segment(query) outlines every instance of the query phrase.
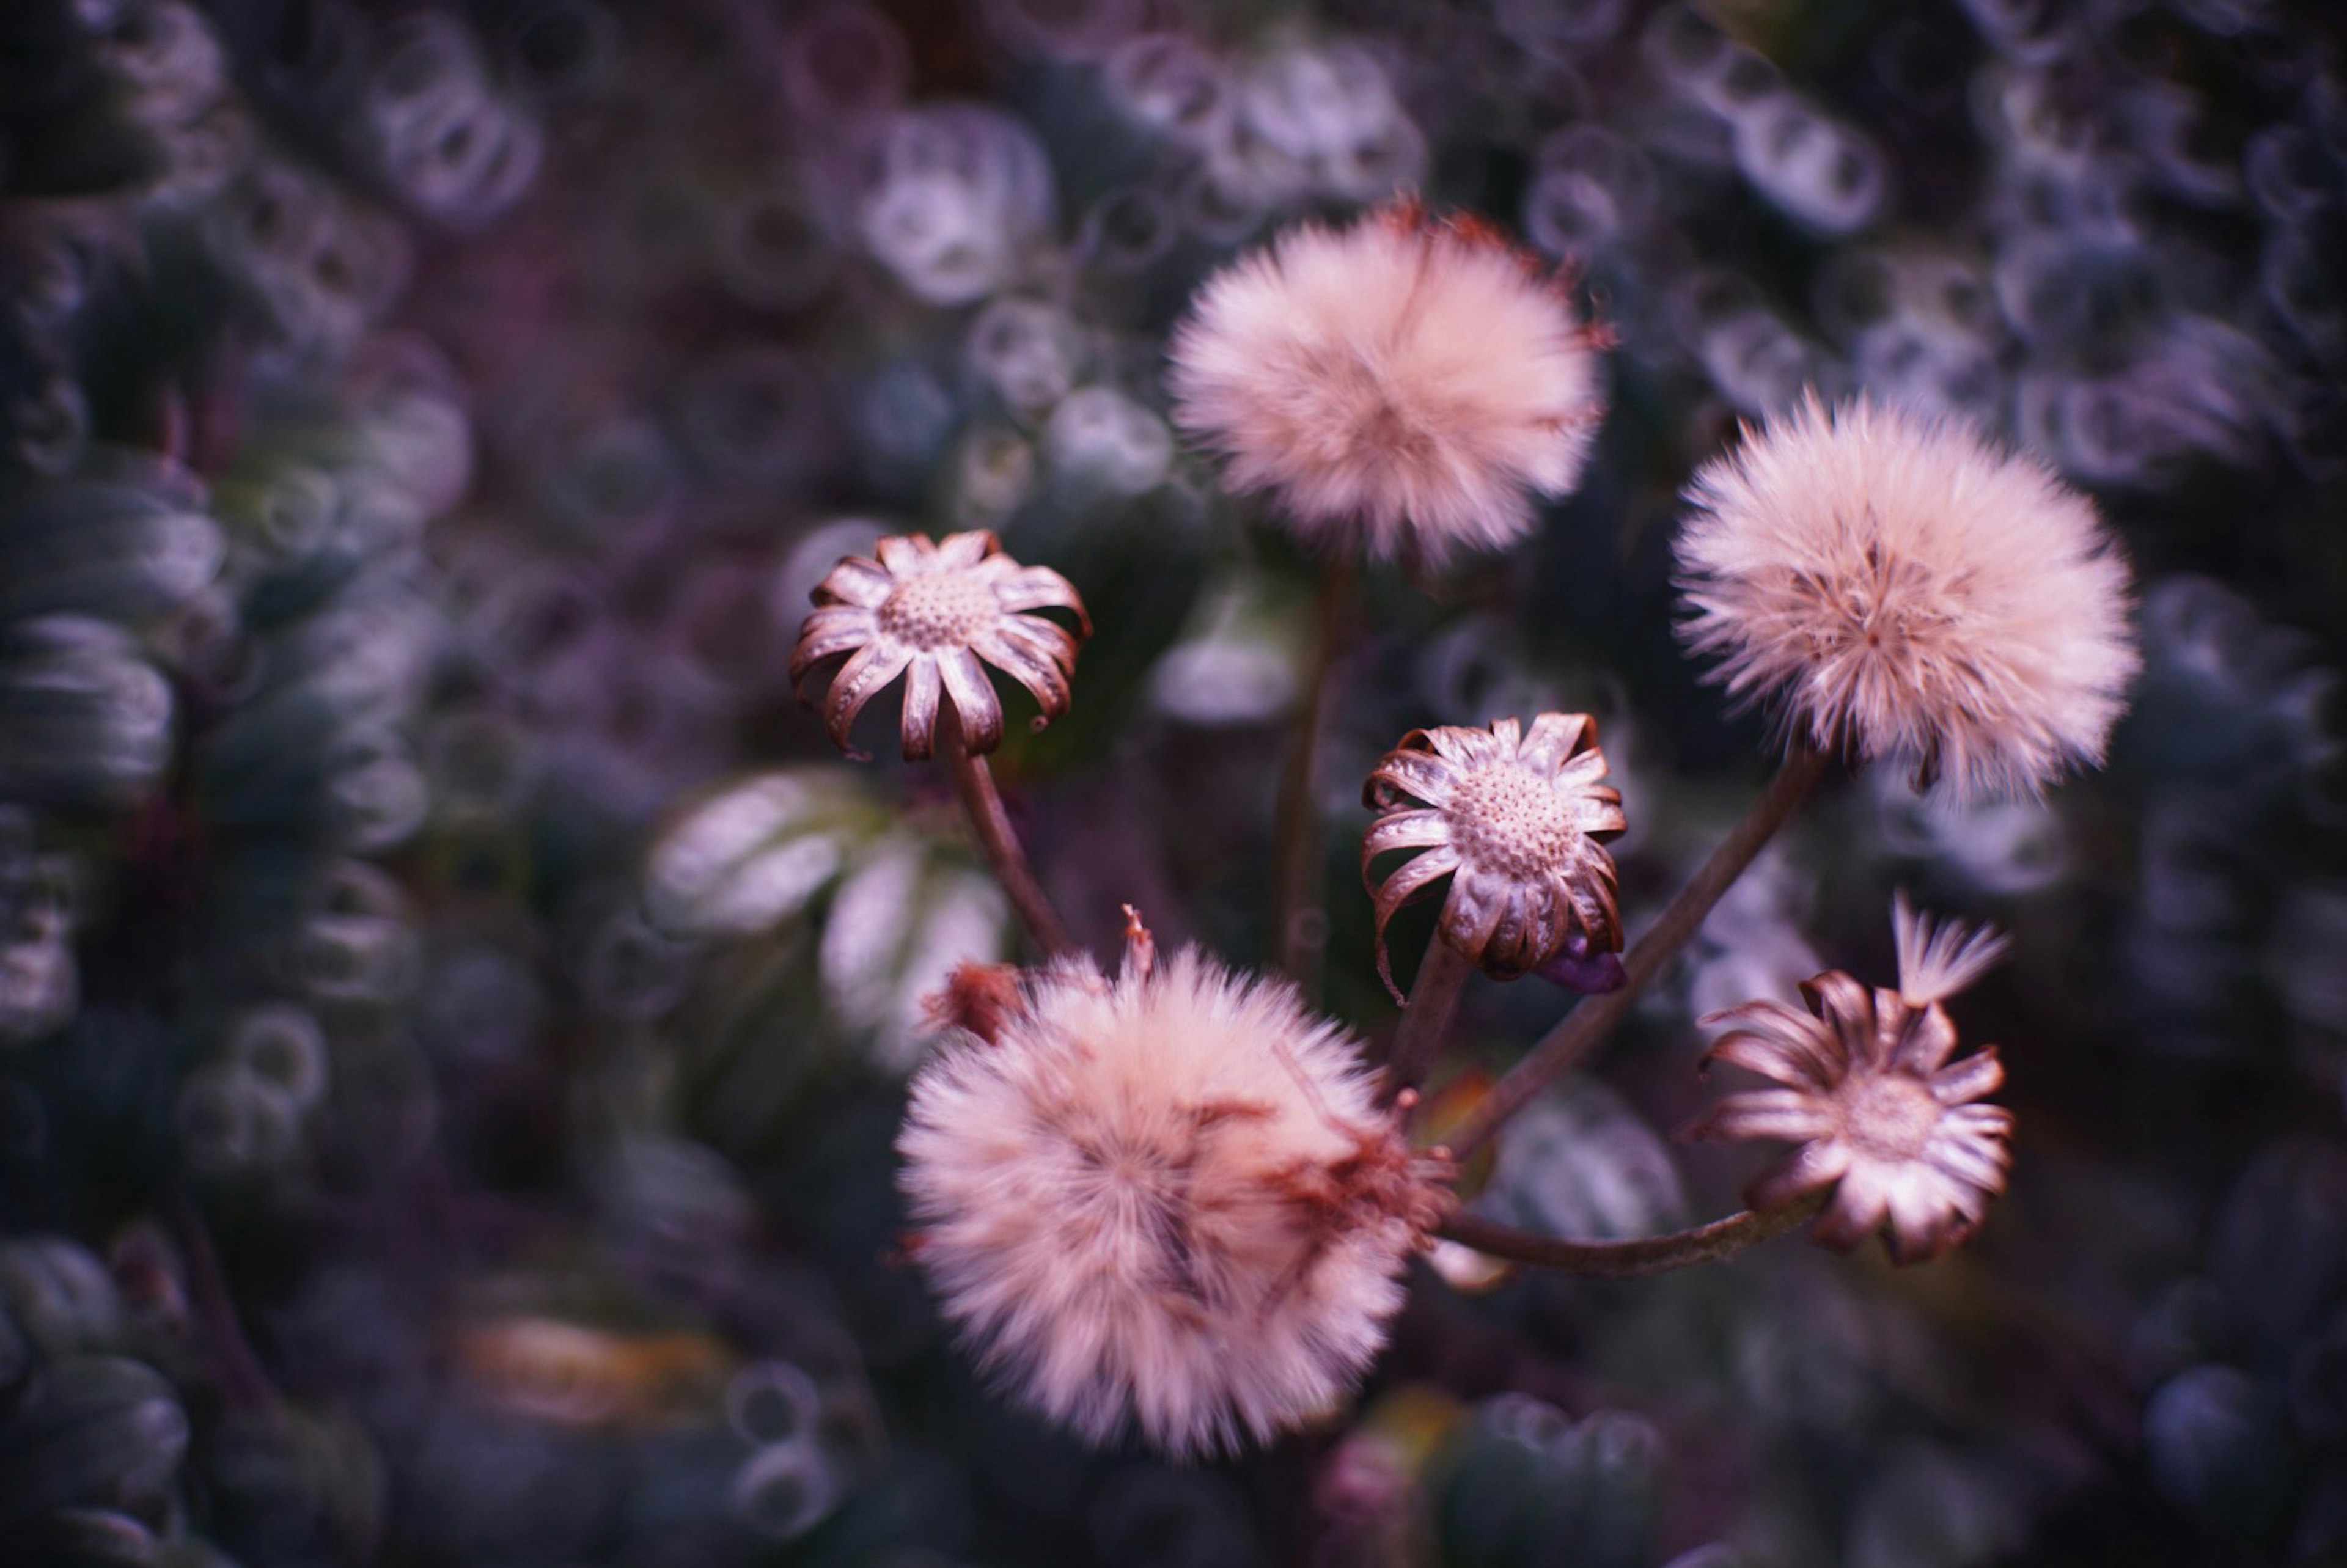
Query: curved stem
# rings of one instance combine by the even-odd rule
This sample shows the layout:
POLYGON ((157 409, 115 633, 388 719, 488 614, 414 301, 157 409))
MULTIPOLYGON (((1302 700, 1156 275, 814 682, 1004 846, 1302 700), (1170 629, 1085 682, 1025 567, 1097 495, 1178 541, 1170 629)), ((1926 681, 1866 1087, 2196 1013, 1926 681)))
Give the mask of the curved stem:
POLYGON ((1467 977, 1474 968, 1467 958, 1444 939, 1439 930, 1431 936, 1400 1019, 1381 1097, 1389 1102, 1404 1090, 1417 1088, 1435 1061, 1455 1018, 1467 977))
POLYGON ((1538 1235, 1470 1214, 1457 1214, 1440 1228, 1442 1235, 1488 1255, 1587 1276, 1622 1278, 1644 1276, 1727 1258, 1799 1226, 1816 1214, 1831 1194, 1827 1188, 1786 1208, 1764 1214, 1747 1210, 1704 1225, 1663 1235, 1616 1241, 1575 1241, 1538 1235))
POLYGON ((1768 787, 1625 955, 1626 983, 1617 990, 1583 1000, 1492 1086, 1450 1142, 1461 1162, 1472 1155, 1543 1087, 1593 1049, 1630 1009, 1640 994, 1701 926, 1708 913, 1826 774, 1829 757, 1796 738, 1768 787))
POLYGON ((938 749, 946 760, 985 861, 1010 900, 1030 941, 1045 954, 1053 956, 1076 950, 1065 927, 1039 882, 1011 825, 986 758, 968 753, 961 725, 950 702, 939 705, 938 749))
POLYGON ((242 1330, 203 1218, 193 1202, 176 1184, 161 1200, 163 1217, 179 1243, 185 1272, 185 1284, 195 1327, 211 1354, 222 1397, 232 1409, 250 1411, 273 1409, 279 1402, 277 1391, 242 1330))
POLYGON ((1307 692, 1293 716, 1281 774, 1273 852, 1270 934, 1273 964, 1310 998, 1316 994, 1326 937, 1324 899, 1321 894, 1321 845, 1316 792, 1317 764, 1333 690, 1332 673, 1342 644, 1355 576, 1350 560, 1333 555, 1323 567, 1317 598, 1315 638, 1307 692))

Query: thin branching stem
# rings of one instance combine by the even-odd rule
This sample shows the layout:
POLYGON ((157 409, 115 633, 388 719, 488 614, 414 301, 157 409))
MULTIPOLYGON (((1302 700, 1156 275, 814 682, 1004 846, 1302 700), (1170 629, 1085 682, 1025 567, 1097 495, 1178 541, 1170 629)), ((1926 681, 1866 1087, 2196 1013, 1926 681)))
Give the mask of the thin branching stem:
POLYGON ((1305 698, 1293 715, 1280 780, 1273 855, 1270 937, 1274 967, 1296 982, 1308 998, 1316 995, 1327 932, 1320 825, 1317 805, 1317 766, 1334 690, 1333 672, 1344 645, 1357 574, 1350 559, 1333 555, 1322 568, 1317 596, 1314 643, 1305 698))
POLYGON ((1539 1235, 1466 1214, 1455 1215, 1441 1227, 1442 1235, 1491 1256, 1588 1276, 1623 1278, 1648 1276, 1725 1259, 1799 1226, 1819 1213, 1830 1194, 1819 1191, 1786 1208, 1764 1214, 1747 1210, 1705 1225, 1657 1236, 1610 1241, 1577 1241, 1539 1235))
POLYGON ((1627 1014, 1642 992, 1700 927, 1706 917, 1829 770, 1830 757, 1796 738, 1766 791, 1625 955, 1626 983, 1620 989, 1582 1001, 1493 1085, 1449 1141, 1455 1154, 1463 1161, 1481 1149, 1496 1132, 1553 1080, 1580 1061, 1627 1014))
POLYGON ((1437 932, 1430 938, 1398 1028, 1383 1093, 1388 1102, 1404 1090, 1415 1088, 1425 1079, 1450 1031, 1468 976, 1475 966, 1437 932))
POLYGON ((941 704, 937 748, 945 758, 986 864, 1009 898, 1031 943, 1047 957, 1075 951, 1066 927, 1040 885, 1011 825, 986 758, 968 753, 960 722, 950 703, 941 704))

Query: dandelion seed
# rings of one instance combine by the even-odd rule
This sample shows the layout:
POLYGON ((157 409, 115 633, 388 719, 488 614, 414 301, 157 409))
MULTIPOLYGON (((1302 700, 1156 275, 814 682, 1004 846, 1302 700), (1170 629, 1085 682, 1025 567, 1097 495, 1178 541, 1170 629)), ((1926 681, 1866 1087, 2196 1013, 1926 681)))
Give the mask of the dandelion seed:
POLYGON ((1588 715, 1549 712, 1537 716, 1527 734, 1514 719, 1498 721, 1488 730, 1447 726, 1413 732, 1380 761, 1365 785, 1364 803, 1381 814, 1362 840, 1364 882, 1375 857, 1403 849, 1423 850, 1373 887, 1379 972, 1392 987, 1385 929, 1394 912, 1448 875, 1452 882, 1440 916, 1440 937, 1492 976, 1512 979, 1543 965, 1580 938, 1583 958, 1620 949, 1615 868, 1602 842, 1626 830, 1618 791, 1603 783, 1607 766, 1588 715))
POLYGON ((1439 563, 1460 550, 1501 548, 1527 535, 1534 520, 1527 492, 1561 497, 1578 485, 1602 411, 1597 354, 1603 336, 1576 316, 1558 280, 1480 220, 1431 219, 1414 201, 1390 205, 1341 232, 1307 224, 1214 276, 1172 343, 1176 424, 1225 454, 1234 488, 1273 494, 1298 538, 1316 548, 1439 563))
POLYGON ((899 1149, 907 1163, 900 1180, 921 1233, 917 1255, 967 1341, 1020 1400, 1098 1443, 1130 1427, 1169 1454, 1195 1457, 1298 1425, 1338 1402, 1378 1352, 1401 1296, 1400 1268, 1448 1208, 1448 1163, 1410 1149, 1394 1112, 1378 1110, 1356 1044, 1335 1025, 1307 1014, 1291 988, 1231 974, 1192 949, 1159 964, 1136 923, 1122 973, 1112 982, 1074 958, 1028 977, 1019 1009, 995 1020, 990 1041, 963 1033, 941 1049, 917 1078, 899 1149))
POLYGON ((2004 939, 1984 930, 1968 938, 1952 924, 1934 935, 1929 920, 1911 914, 1901 897, 1894 909, 1901 953, 1901 989, 1871 989, 1839 970, 1821 974, 1801 985, 1808 1013, 1776 1001, 1755 1001, 1703 1019, 1704 1025, 1733 1024, 1706 1056, 1758 1072, 1784 1087, 1732 1094, 1682 1135, 1710 1140, 1785 1139, 1801 1146, 1747 1186, 1746 1199, 1757 1211, 1778 1210, 1824 1188, 1834 1194, 1811 1233, 1822 1244, 1845 1251, 1881 1230, 1895 1261, 1908 1265, 1941 1255, 1971 1235, 2004 1184, 2012 1116, 2001 1108, 1975 1103, 2003 1083, 2004 1071, 1993 1046, 1951 1062, 1959 1037, 1941 1001, 2001 954, 2004 939))
POLYGON ((1696 509, 1677 542, 1681 585, 1695 613, 1682 630, 1695 651, 1720 660, 1713 676, 1737 695, 1778 694, 1791 725, 1815 744, 1912 763, 1922 782, 1945 778, 1953 794, 2033 793, 2071 765, 2098 764, 2138 660, 2127 627, 2127 569, 2091 504, 2031 456, 2002 455, 1966 427, 1859 401, 1830 413, 1813 396, 1698 472, 1686 495, 1696 509))
POLYGON ((941 698, 951 704, 970 754, 992 752, 1002 739, 1002 707, 979 661, 1008 672, 1041 704, 1036 728, 1067 712, 1078 644, 1092 630, 1080 597, 1064 577, 1048 568, 1024 567, 1002 552, 995 535, 982 530, 950 535, 937 543, 918 534, 882 538, 876 559, 844 558, 812 592, 816 608, 805 622, 789 666, 794 684, 819 663, 846 655, 824 702, 824 722, 835 744, 852 755, 849 731, 866 703, 902 673, 907 681, 900 727, 904 757, 917 761, 932 755, 941 698), (1031 612, 1049 607, 1073 612, 1075 633, 1031 612))

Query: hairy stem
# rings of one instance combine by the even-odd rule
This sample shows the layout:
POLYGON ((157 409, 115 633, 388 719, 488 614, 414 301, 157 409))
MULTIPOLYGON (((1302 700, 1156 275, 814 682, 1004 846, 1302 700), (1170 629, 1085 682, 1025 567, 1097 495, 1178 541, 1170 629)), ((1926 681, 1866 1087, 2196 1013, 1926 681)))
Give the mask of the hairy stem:
POLYGON ((1326 934, 1321 879, 1321 838, 1316 795, 1317 764, 1333 691, 1333 672, 1344 639, 1356 575, 1351 561, 1333 556, 1322 569, 1317 602, 1315 639, 1306 696, 1292 717, 1280 782, 1273 854, 1270 936, 1273 965, 1296 983, 1308 998, 1316 995, 1326 934))
POLYGON ((1617 990, 1583 1000, 1498 1081, 1460 1126, 1450 1146, 1460 1160, 1470 1157, 1540 1091, 1594 1048, 1630 1009, 1643 990, 1699 929, 1706 917, 1825 775, 1830 764, 1829 756, 1796 738, 1768 787, 1625 955, 1626 983, 1617 990))
POLYGON ((949 702, 940 705, 938 748, 945 758, 986 863, 1008 897, 1031 943, 1048 957, 1076 950, 1062 921, 1040 884, 1012 827, 986 758, 968 753, 959 718, 949 702))
POLYGON ((1405 1090, 1417 1087, 1431 1067, 1448 1036, 1472 966, 1468 958, 1445 940, 1439 930, 1430 938, 1400 1020, 1383 1090, 1383 1098, 1389 1102, 1405 1090))
POLYGON ((1491 1256, 1588 1276, 1623 1278, 1647 1276, 1725 1259, 1796 1228, 1816 1215, 1831 1194, 1829 1189, 1808 1196, 1786 1208, 1764 1214, 1747 1210, 1698 1227, 1657 1236, 1615 1241, 1574 1241, 1539 1235, 1469 1214, 1455 1215, 1440 1228, 1440 1235, 1491 1256))

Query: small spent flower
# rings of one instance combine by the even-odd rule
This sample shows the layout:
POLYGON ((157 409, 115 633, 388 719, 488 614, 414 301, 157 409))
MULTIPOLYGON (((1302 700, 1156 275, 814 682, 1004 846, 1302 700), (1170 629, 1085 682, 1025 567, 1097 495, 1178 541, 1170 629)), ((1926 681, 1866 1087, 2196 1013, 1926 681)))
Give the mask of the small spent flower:
POLYGON ((1975 1103, 2003 1083, 2003 1068, 1993 1046, 1951 1062, 1959 1037, 1942 1002, 2003 954, 2005 940, 1985 930, 1969 935, 1953 923, 1939 929, 1908 909, 1902 895, 1893 908, 1901 969, 1898 989, 1870 989, 1839 970, 1820 974, 1800 986, 1809 1013, 1775 1001, 1757 1001, 1705 1018, 1703 1025, 1733 1024, 1706 1055, 1760 1073, 1785 1087, 1732 1094, 1683 1135, 1704 1139, 1778 1138, 1802 1145, 1748 1185, 1746 1199, 1758 1211, 1775 1211, 1829 1187, 1834 1194, 1811 1233, 1822 1244, 1845 1251, 1881 1229, 1895 1261, 1906 1265, 1939 1256, 1970 1235, 2004 1184, 2012 1116, 2001 1108, 1975 1103))
POLYGON ((1720 660, 1713 676, 1737 695, 1779 694, 1789 723, 1815 744, 1912 763, 1922 783, 1944 777, 1955 794, 2032 793, 2071 765, 2098 764, 2138 661, 2127 626, 2127 569, 2092 505, 2031 456, 2003 454, 1964 425, 1859 401, 1829 413, 1814 395, 1699 471, 1686 493, 1695 509, 1676 545, 1681 585, 1695 613, 1682 630, 1694 651, 1720 660))
POLYGON ((1561 497, 1579 484, 1602 409, 1597 352, 1604 335, 1578 318, 1560 280, 1479 220, 1432 220, 1415 200, 1391 204, 1340 232, 1307 223, 1210 278, 1172 343, 1171 384, 1179 427, 1225 454, 1233 487, 1274 495, 1299 538, 1316 547, 1439 563, 1458 550, 1500 548, 1527 535, 1534 521, 1527 492, 1561 497))
POLYGON ((836 744, 853 757, 849 731, 866 703, 901 674, 907 678, 900 729, 904 757, 917 761, 932 755, 941 699, 950 703, 970 755, 992 752, 1003 737, 1002 708, 980 660, 1005 671, 1033 695, 1043 710, 1034 722, 1036 729, 1069 711, 1071 677, 1080 642, 1092 630, 1080 597, 1065 578, 1046 567, 1024 567, 1004 553, 991 531, 950 534, 938 542, 916 534, 879 539, 874 559, 846 557, 817 586, 789 667, 794 684, 824 661, 847 656, 833 676, 822 708, 826 729, 836 744), (1066 610, 1076 618, 1075 632, 1031 611, 1050 608, 1066 610))
POLYGON ((1309 1015, 1288 986, 1233 975, 1190 948, 1160 966, 1136 920, 1121 975, 1112 982, 1079 958, 1027 976, 1018 1008, 989 1019, 992 1035, 955 1034, 917 1077, 899 1149, 907 1162, 900 1179, 918 1230, 913 1250, 966 1339, 1020 1400, 1098 1443, 1129 1427, 1171 1455, 1199 1456, 1297 1425, 1337 1403, 1376 1355, 1404 1292, 1398 1275, 1449 1207, 1449 1163, 1409 1147, 1395 1110, 1378 1108, 1357 1045, 1334 1024, 1309 1015))
POLYGON ((1621 948, 1615 867, 1604 845, 1628 826, 1617 790, 1604 783, 1607 766, 1589 715, 1550 712, 1538 715, 1526 733, 1514 718, 1498 721, 1488 730, 1450 726, 1412 732, 1378 764, 1364 786, 1364 804, 1381 814, 1364 835, 1361 867, 1375 901, 1378 967, 1389 989, 1393 986, 1384 933, 1394 912, 1448 875, 1453 879, 1440 918, 1440 937, 1493 977, 1512 979, 1541 967, 1573 945, 1583 952, 1612 953, 1621 948), (1422 850, 1377 885, 1370 866, 1380 855, 1405 850, 1422 850))

